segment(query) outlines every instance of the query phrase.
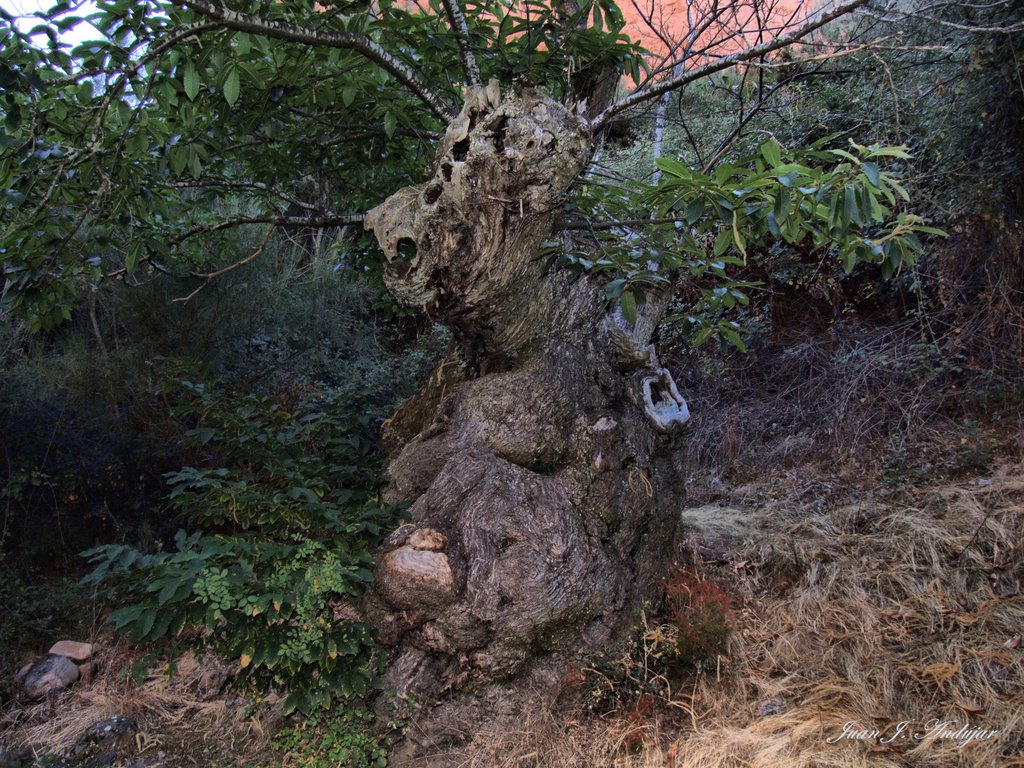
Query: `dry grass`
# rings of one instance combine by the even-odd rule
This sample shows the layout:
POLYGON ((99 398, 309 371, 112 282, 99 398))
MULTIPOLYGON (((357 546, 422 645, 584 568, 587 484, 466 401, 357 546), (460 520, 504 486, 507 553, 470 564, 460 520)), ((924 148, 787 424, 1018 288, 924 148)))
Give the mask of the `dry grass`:
MULTIPOLYGON (((645 675, 665 675, 664 695, 655 707, 632 706, 602 717, 579 710, 538 710, 514 731, 492 734, 443 764, 468 768, 1007 768, 1024 765, 1024 614, 1024 465, 1006 466, 983 480, 921 488, 900 500, 878 498, 842 505, 767 503, 750 512, 764 518, 766 533, 756 542, 738 550, 728 564, 704 564, 704 572, 729 591, 736 606, 729 658, 700 677, 657 667, 658 647, 671 642, 671 627, 646 626, 645 675), (830 744, 849 721, 891 736, 899 722, 909 722, 908 732, 923 731, 935 719, 998 732, 996 737, 961 746, 951 739, 846 739, 830 744)), ((137 718, 143 733, 140 750, 161 749, 173 754, 170 765, 253 765, 271 727, 248 715, 243 702, 203 695, 202 668, 184 666, 171 682, 156 673, 140 688, 119 680, 110 668, 90 686, 72 690, 55 703, 7 712, 0 731, 5 744, 43 744, 51 753, 71 747, 89 724, 119 713, 137 718)))
POLYGON ((487 749, 460 756, 450 764, 486 768, 590 768, 859 768, 994 768, 1024 765, 1024 597, 1020 584, 1024 566, 1024 465, 1005 469, 982 486, 976 483, 927 488, 902 503, 868 502, 817 512, 796 523, 780 521, 771 534, 713 574, 739 601, 731 657, 720 673, 674 680, 675 694, 640 725, 645 747, 628 753, 627 746, 636 742, 636 719, 625 711, 609 719, 538 714, 519 731, 493 739, 487 749), (935 719, 999 732, 995 737, 959 746, 954 739, 908 737, 935 719), (850 721, 891 736, 900 722, 909 721, 905 738, 844 739, 828 744, 850 721))
POLYGON ((140 727, 131 752, 138 754, 164 751, 173 766, 210 766, 218 756, 227 757, 229 764, 248 765, 248 759, 266 750, 274 728, 267 720, 277 718, 276 707, 264 707, 262 716, 252 715, 250 701, 219 696, 209 687, 212 679, 216 685, 224 678, 215 660, 200 663, 188 655, 177 660, 177 670, 174 676, 166 675, 166 663, 154 666, 146 680, 139 686, 119 673, 124 657, 138 653, 121 641, 100 652, 98 662, 102 670, 92 682, 74 686, 56 698, 30 706, 15 701, 0 717, 0 738, 9 750, 29 749, 38 756, 67 754, 76 746, 89 726, 116 715, 131 717, 140 727))
MULTIPOLYGON (((666 675, 666 693, 654 708, 626 707, 603 718, 580 710, 538 710, 515 731, 492 734, 443 764, 468 768, 1004 768, 1024 765, 1024 609, 1024 465, 1014 465, 980 481, 923 488, 898 502, 891 499, 830 506, 768 503, 750 513, 765 517, 766 535, 737 552, 729 564, 704 565, 704 572, 728 590, 736 605, 729 658, 702 676, 656 669, 658 647, 671 642, 671 627, 646 626, 648 675, 666 675), (908 732, 923 731, 934 718, 998 732, 995 737, 961 746, 951 739, 844 739, 829 745, 848 722, 892 736, 897 723, 909 722, 908 732)), ((141 725, 140 751, 167 750, 171 765, 251 765, 266 746, 270 725, 248 715, 244 702, 205 695, 201 681, 206 668, 185 663, 173 681, 156 672, 139 688, 118 678, 113 670, 123 658, 89 686, 72 689, 56 702, 6 712, 0 731, 6 745, 43 745, 50 754, 71 748, 88 725, 116 714, 134 716, 141 725)))

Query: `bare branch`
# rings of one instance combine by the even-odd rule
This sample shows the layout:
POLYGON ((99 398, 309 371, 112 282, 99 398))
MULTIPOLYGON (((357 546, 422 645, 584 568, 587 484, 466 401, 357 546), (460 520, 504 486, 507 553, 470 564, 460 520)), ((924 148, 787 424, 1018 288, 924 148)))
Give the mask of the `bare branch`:
POLYGON ((307 203, 284 191, 280 190, 258 181, 245 181, 220 178, 210 178, 197 180, 176 182, 170 182, 164 185, 169 188, 176 189, 206 189, 229 190, 258 191, 263 192, 280 199, 289 204, 311 211, 317 211, 316 205, 307 203))
POLYGON ((648 218, 595 222, 584 220, 576 220, 567 222, 562 225, 562 230, 611 230, 620 229, 633 230, 654 225, 674 224, 680 222, 684 222, 685 218, 679 217, 648 218))
POLYGON ((817 75, 823 65, 820 62, 814 71, 797 73, 776 84, 760 97, 758 101, 744 114, 742 114, 736 125, 725 138, 721 141, 709 160, 703 164, 702 173, 709 174, 714 167, 721 159, 732 144, 738 139, 746 125, 770 103, 776 93, 797 80, 811 78, 817 75))
POLYGON ((412 69, 367 36, 349 32, 323 32, 283 22, 267 20, 229 9, 207 0, 182 0, 187 7, 200 14, 216 20, 223 26, 235 30, 249 32, 272 38, 303 44, 347 49, 356 51, 388 72, 417 96, 437 115, 447 121, 453 118, 456 114, 452 107, 422 81, 412 69))
POLYGON ((1024 21, 1002 26, 963 24, 942 19, 917 12, 909 13, 898 11, 889 11, 885 13, 879 13, 872 11, 867 11, 868 15, 878 20, 892 23, 909 19, 976 34, 1013 34, 1024 30, 1024 21))
POLYGON ((192 275, 205 281, 185 297, 174 298, 174 302, 186 303, 204 289, 215 278, 249 263, 257 258, 264 250, 276 226, 276 223, 270 223, 261 241, 253 252, 240 260, 213 272, 192 275))
POLYGON ((355 224, 364 222, 365 214, 348 214, 346 215, 330 215, 303 217, 274 216, 270 215, 237 218, 219 222, 215 224, 203 225, 191 228, 168 243, 172 249, 191 237, 201 234, 210 234, 234 227, 250 224, 271 224, 275 226, 291 226, 320 228, 355 224))
POLYGON ((613 104, 592 120, 589 127, 592 132, 597 131, 615 116, 633 107, 656 98, 667 92, 678 89, 689 83, 743 62, 755 59, 790 45, 830 22, 850 13, 867 2, 867 0, 847 0, 828 12, 815 17, 797 28, 768 41, 724 56, 712 62, 667 78, 658 83, 636 91, 613 104))
POLYGON ((468 25, 459 0, 442 0, 443 5, 452 30, 456 37, 464 69, 471 86, 478 86, 482 84, 481 75, 479 67, 472 49, 468 25))

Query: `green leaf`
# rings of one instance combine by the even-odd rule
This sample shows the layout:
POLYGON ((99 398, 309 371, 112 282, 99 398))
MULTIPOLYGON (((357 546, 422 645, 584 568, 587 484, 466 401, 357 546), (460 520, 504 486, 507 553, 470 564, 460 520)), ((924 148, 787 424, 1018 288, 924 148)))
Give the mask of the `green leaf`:
POLYGON ((176 174, 180 174, 188 163, 188 152, 187 148, 179 144, 172 146, 169 158, 171 166, 171 170, 176 174))
POLYGON ((622 294, 627 281, 625 278, 617 278, 608 283, 605 288, 605 299, 612 300, 619 298, 622 294))
POLYGON ((655 160, 657 167, 668 175, 680 179, 688 179, 692 177, 690 169, 674 158, 660 157, 655 160))
POLYGON ((163 585, 158 594, 157 599, 158 606, 164 606, 175 597, 181 588, 183 583, 187 585, 187 581, 183 582, 179 580, 169 581, 163 585))
POLYGON ((908 152, 906 146, 882 147, 874 145, 869 148, 869 157, 894 157, 902 159, 911 159, 911 155, 908 152))
POLYGON ((619 300, 621 309, 624 317, 631 325, 636 325, 637 313, 636 299, 631 291, 626 291, 621 296, 619 300))
POLYGON ((122 630, 127 626, 137 620, 144 610, 144 606, 135 605, 118 609, 114 611, 109 615, 108 619, 114 626, 118 630, 122 630))
POLYGON ((157 611, 153 608, 147 608, 142 613, 132 633, 138 639, 145 639, 146 637, 153 628, 157 615, 157 611))
POLYGON ((302 690, 293 690, 285 700, 282 707, 282 713, 286 716, 290 715, 297 711, 301 713, 308 713, 311 709, 311 701, 307 692, 302 690))
POLYGON ((880 171, 878 165, 872 162, 864 162, 862 165, 862 171, 872 185, 876 187, 880 186, 880 171))
POLYGON ((706 326, 699 331, 693 338, 692 343, 692 347, 697 347, 705 343, 711 338, 714 329, 710 326, 706 326))
POLYGON ((790 212, 791 196, 789 191, 786 186, 780 185, 777 190, 773 208, 774 218, 780 224, 784 223, 790 212))
POLYGON ((760 153, 772 168, 781 165, 781 147, 773 137, 760 146, 760 153))
POLYGON ((137 267, 141 253, 143 243, 139 240, 134 240, 129 247, 125 262, 125 269, 128 276, 132 275, 137 267))
POLYGON ((724 228, 719 231, 713 245, 713 254, 717 257, 725 253, 733 242, 732 230, 728 228, 724 228))
POLYGON ((850 161, 856 164, 860 164, 860 160, 855 156, 849 152, 841 149, 835 149, 831 150, 832 154, 841 157, 850 161))
POLYGON ((729 343, 740 351, 745 353, 747 349, 739 334, 734 330, 730 328, 721 328, 720 333, 726 340, 729 343))
POLYGON ((732 226, 733 241, 745 260, 747 255, 746 252, 744 239, 740 231, 738 220, 738 213, 734 211, 732 226))
POLYGON ((389 139, 393 137, 396 128, 397 118, 393 112, 387 111, 384 117, 384 130, 386 135, 389 139))
POLYGON ((856 195, 856 189, 849 186, 844 189, 843 209, 844 207, 843 217, 845 226, 844 228, 848 227, 851 222, 860 225, 864 224, 857 204, 856 195))
POLYGON ((705 208, 705 203, 702 197, 697 197, 689 203, 683 214, 683 218, 686 224, 691 226, 697 222, 703 215, 705 208))
POLYGON ((223 94, 229 106, 233 107, 237 101, 240 93, 240 79, 239 72, 237 67, 231 67, 229 70, 223 86, 223 94))
POLYGON ((194 100, 198 94, 200 87, 199 76, 194 63, 190 59, 184 63, 182 78, 183 87, 187 96, 190 100, 194 100))
POLYGON ((906 189, 893 179, 890 177, 886 177, 885 181, 888 186, 893 190, 906 202, 910 202, 910 197, 906 189))
POLYGON ((856 265, 857 259, 856 252, 852 244, 845 249, 841 255, 842 265, 845 273, 850 274, 856 265))

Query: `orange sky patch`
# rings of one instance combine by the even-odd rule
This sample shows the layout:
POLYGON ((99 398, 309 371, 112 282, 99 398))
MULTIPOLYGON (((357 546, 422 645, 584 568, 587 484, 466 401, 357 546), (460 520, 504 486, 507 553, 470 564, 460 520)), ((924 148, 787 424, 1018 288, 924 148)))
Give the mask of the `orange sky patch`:
POLYGON ((771 39, 806 17, 807 0, 738 0, 734 2, 706 0, 620 0, 619 5, 627 21, 626 33, 656 55, 663 56, 674 48, 685 48, 691 35, 689 64, 698 59, 727 54, 761 41, 771 39))

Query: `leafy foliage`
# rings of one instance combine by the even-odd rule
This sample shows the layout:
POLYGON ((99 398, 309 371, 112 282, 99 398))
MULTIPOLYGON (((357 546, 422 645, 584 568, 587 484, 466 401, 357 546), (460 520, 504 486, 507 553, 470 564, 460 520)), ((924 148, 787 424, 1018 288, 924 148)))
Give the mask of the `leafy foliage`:
POLYGON ((657 159, 664 176, 656 186, 635 182, 590 185, 575 205, 576 211, 611 226, 591 230, 600 248, 596 257, 590 248, 561 251, 554 265, 613 275, 605 287, 608 300, 618 299, 626 318, 632 322, 648 291, 670 289, 678 270, 685 269, 694 280, 711 277, 715 285, 702 289, 700 299, 685 313, 667 318, 684 322, 696 346, 716 336, 743 350, 740 326, 725 313, 750 302, 745 290, 750 285, 732 278, 730 270, 743 265, 774 241, 831 252, 848 274, 860 263, 877 264, 887 278, 912 263, 924 247, 919 235, 942 236, 942 231, 926 225, 921 217, 899 210, 910 198, 893 173, 883 168, 884 160, 909 161, 905 147, 862 146, 851 142, 849 150, 827 147, 831 136, 806 148, 785 152, 773 138, 761 144, 754 155, 717 165, 711 173, 701 173, 670 157, 657 159), (634 219, 638 204, 651 218, 634 219))
MULTIPOLYGON (((616 3, 609 0, 590 0, 569 4, 552 3, 541 0, 525 0, 520 2, 480 3, 467 4, 478 49, 493 52, 484 62, 483 78, 547 89, 554 97, 567 100, 573 97, 582 98, 578 84, 592 78, 629 76, 634 83, 639 83, 647 67, 640 48, 623 30, 626 21, 616 3)), ((440 12, 440 3, 434 1, 431 7, 440 12)))
MULTIPOLYGON (((326 44, 310 45, 230 29, 178 4, 154 0, 109 0, 87 19, 101 35, 71 49, 58 35, 87 23, 68 2, 58 3, 25 33, 8 16, 0 17, 0 205, 5 225, 0 245, 6 283, 0 305, 41 331, 68 320, 81 289, 112 277, 135 281, 154 270, 200 276, 244 257, 226 231, 239 225, 307 222, 312 226, 345 226, 396 189, 419 179, 432 154, 426 142, 436 139, 444 121, 411 93, 396 86, 390 73, 355 51, 326 44)), ((497 51, 486 58, 483 75, 519 85, 541 85, 568 98, 584 77, 640 71, 639 49, 621 33, 622 16, 610 1, 584 2, 569 19, 560 19, 550 3, 472 3, 467 14, 475 47, 497 51)), ((314 29, 319 36, 360 35, 387 51, 450 104, 460 101, 452 74, 459 66, 453 33, 438 22, 444 15, 440 2, 432 0, 430 15, 394 2, 338 4, 328 11, 303 0, 269 3, 250 0, 232 5, 265 21, 314 29)), ((348 258, 360 271, 381 269, 379 254, 362 235, 363 245, 348 258)))
POLYGON ((173 550, 147 554, 129 545, 106 545, 84 553, 95 567, 85 583, 108 585, 125 605, 110 616, 115 626, 141 641, 179 640, 212 648, 240 662, 242 680, 258 686, 288 689, 285 711, 327 708, 336 698, 362 694, 373 681, 372 638, 350 602, 371 579, 372 551, 384 530, 395 520, 396 509, 376 502, 377 469, 367 440, 359 433, 360 414, 353 415, 346 402, 299 403, 289 412, 262 395, 243 396, 233 403, 221 393, 196 384, 188 384, 196 399, 186 407, 196 426, 187 437, 205 464, 168 475, 171 504, 188 524, 223 533, 177 533, 173 550))
POLYGON ((369 732, 374 718, 370 711, 360 705, 339 709, 321 722, 315 717, 301 725, 287 728, 278 733, 274 740, 275 749, 282 753, 284 764, 298 768, 384 768, 387 764, 387 750, 384 744, 369 732))

